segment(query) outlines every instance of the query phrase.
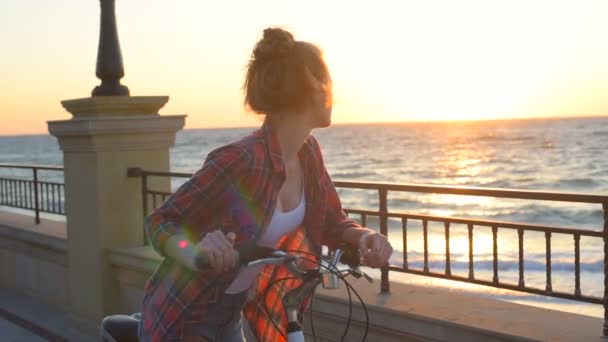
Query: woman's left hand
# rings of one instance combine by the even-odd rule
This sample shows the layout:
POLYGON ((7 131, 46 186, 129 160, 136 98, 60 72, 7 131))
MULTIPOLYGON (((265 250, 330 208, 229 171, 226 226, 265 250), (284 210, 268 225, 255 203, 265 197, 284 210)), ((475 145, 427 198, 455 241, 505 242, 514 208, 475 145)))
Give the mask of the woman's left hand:
POLYGON ((369 232, 360 237, 358 246, 363 260, 363 264, 375 268, 379 268, 388 265, 388 261, 392 254, 393 249, 387 237, 379 233, 373 232, 369 232))

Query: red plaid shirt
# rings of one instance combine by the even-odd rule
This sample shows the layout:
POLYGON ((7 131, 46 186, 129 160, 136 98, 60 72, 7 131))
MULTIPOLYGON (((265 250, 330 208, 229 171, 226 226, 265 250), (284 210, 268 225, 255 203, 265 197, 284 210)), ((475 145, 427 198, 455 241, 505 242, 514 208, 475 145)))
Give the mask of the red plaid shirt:
MULTIPOLYGON (((210 303, 217 301, 237 274, 238 270, 220 274, 211 271, 193 272, 164 254, 164 245, 168 238, 177 233, 185 233, 191 243, 198 243, 205 233, 218 229, 236 233, 235 248, 259 238, 270 220, 275 208, 279 191, 285 179, 285 172, 278 140, 270 123, 265 123, 260 129, 238 141, 219 148, 209 153, 202 168, 145 219, 145 230, 154 249, 164 258, 145 287, 142 308, 141 341, 164 341, 181 340, 191 335, 191 330, 209 314, 206 309, 210 303)), ((279 242, 277 248, 308 251, 320 256, 322 244, 335 248, 347 228, 360 226, 355 222, 347 218, 343 210, 337 193, 325 168, 320 148, 316 139, 311 134, 298 153, 304 172, 306 211, 302 225, 279 242)), ((299 280, 284 281, 276 284, 263 301, 262 295, 267 287, 274 280, 291 275, 284 267, 267 266, 254 283, 258 296, 246 305, 244 312, 251 328, 260 341, 282 341, 287 321, 281 300, 283 293, 299 285, 299 280), (269 308, 270 317, 265 313, 264 304, 269 308), (271 319, 281 328, 279 332, 272 323, 271 319)), ((308 303, 303 303, 302 312, 308 303)))

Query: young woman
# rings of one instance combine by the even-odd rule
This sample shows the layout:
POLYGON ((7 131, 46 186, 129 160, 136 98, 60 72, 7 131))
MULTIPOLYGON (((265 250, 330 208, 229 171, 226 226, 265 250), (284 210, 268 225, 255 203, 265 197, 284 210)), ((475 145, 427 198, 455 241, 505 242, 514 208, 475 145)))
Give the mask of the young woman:
POLYGON ((273 296, 262 297, 267 285, 274 280, 289 274, 283 268, 270 266, 262 268, 237 268, 233 249, 253 241, 259 245, 292 250, 301 250, 320 255, 322 244, 334 249, 339 243, 346 242, 360 249, 365 264, 372 267, 385 266, 392 252, 392 248, 386 237, 347 218, 323 161, 318 141, 310 134, 312 129, 330 126, 332 104, 330 75, 319 48, 309 42, 295 41, 291 33, 277 28, 268 28, 255 47, 249 63, 244 87, 246 106, 265 117, 262 127, 250 135, 210 152, 201 169, 195 174, 145 220, 145 229, 154 248, 164 259, 145 287, 139 336, 141 341, 171 341, 175 340, 200 341, 243 341, 241 310, 247 319, 253 332, 260 341, 284 340, 284 314, 279 295, 299 284, 296 280, 281 282, 272 288, 273 296), (194 258, 202 249, 209 257, 213 270, 201 271, 194 266, 194 258), (266 314, 264 306, 270 307, 270 315, 266 314), (278 329, 270 320, 277 322, 278 329))

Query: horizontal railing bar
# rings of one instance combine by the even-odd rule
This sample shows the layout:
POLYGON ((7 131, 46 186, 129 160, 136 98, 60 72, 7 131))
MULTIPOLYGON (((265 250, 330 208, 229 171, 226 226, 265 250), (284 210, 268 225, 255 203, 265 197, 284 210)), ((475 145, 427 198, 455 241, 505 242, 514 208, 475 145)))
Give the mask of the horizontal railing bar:
MULTIPOLYGON (((34 210, 32 207, 24 206, 9 204, 0 204, 0 206, 8 207, 13 208, 27 210, 34 210)), ((39 209, 39 212, 49 213, 52 214, 65 215, 65 213, 63 212, 54 211, 45 209, 39 209)))
POLYGON ((456 275, 448 276, 442 273, 424 272, 423 270, 408 268, 407 270, 397 266, 390 266, 387 268, 391 271, 400 272, 445 279, 483 285, 495 288, 501 288, 520 292, 524 292, 541 295, 566 299, 597 304, 603 304, 603 298, 581 295, 579 296, 568 293, 554 291, 548 292, 546 290, 528 287, 520 287, 515 284, 495 283, 491 281, 487 281, 478 279, 473 279, 456 275))
MULTIPOLYGON (((6 204, 2 203, 4 204, 0 204, 0 206, 15 208, 20 209, 29 210, 33 210, 33 208, 29 206, 21 205, 15 205, 7 203, 6 204)), ((54 210, 56 211, 45 209, 41 209, 38 211, 48 213, 54 213, 64 215, 65 213, 58 211, 54 210)))
POLYGON ((493 188, 484 188, 460 186, 432 185, 404 183, 384 183, 366 182, 344 181, 334 181, 335 187, 375 190, 381 189, 389 191, 395 191, 416 192, 442 194, 464 195, 502 198, 525 199, 571 202, 596 203, 604 203, 608 202, 608 195, 598 195, 582 193, 568 193, 549 191, 545 191, 493 188))
MULTIPOLYGON (((64 183, 51 182, 47 181, 39 181, 36 183, 42 184, 46 184, 59 186, 63 187, 64 185, 64 183)), ((34 182, 31 180, 29 181, 27 182, 34 182)))
POLYGON ((188 178, 193 176, 193 173, 170 172, 142 170, 138 168, 129 168, 128 171, 128 177, 154 176, 177 177, 181 177, 188 178))
POLYGON ((147 193, 153 195, 171 195, 172 193, 173 192, 157 191, 148 190, 147 193))
MULTIPOLYGON (((465 224, 471 223, 477 226, 485 226, 490 227, 495 225, 501 228, 514 229, 523 228, 528 231, 540 231, 542 232, 549 231, 560 234, 580 234, 584 236, 603 237, 603 232, 596 230, 583 230, 574 228, 547 226, 542 225, 518 223, 501 221, 497 221, 456 217, 449 217, 426 215, 403 213, 388 213, 388 217, 401 219, 403 218, 419 220, 426 220, 436 222, 445 222, 465 224)), ((344 208, 344 210, 349 213, 356 214, 364 214, 370 216, 379 216, 379 212, 368 210, 361 210, 344 208)))
POLYGON ((0 177, 0 180, 5 180, 11 182, 23 182, 32 184, 36 183, 40 184, 44 184, 55 185, 63 187, 64 185, 64 183, 55 182, 47 181, 36 181, 27 179, 23 179, 9 178, 0 177))
POLYGON ((16 204, 4 204, 6 205, 1 205, 3 206, 15 208, 22 209, 29 209, 26 207, 24 207, 20 205, 16 204))
POLYGON ((46 165, 30 165, 16 164, 12 164, 0 163, 0 168, 8 168, 29 169, 33 169, 35 168, 39 170, 63 171, 65 169, 64 168, 60 166, 46 165))
MULTIPOLYGON (((570 202, 597 203, 608 203, 608 195, 599 195, 580 193, 567 193, 550 191, 520 190, 496 188, 484 188, 460 186, 435 185, 404 183, 388 183, 366 182, 344 181, 334 181, 335 187, 346 188, 394 191, 415 192, 477 196, 519 199, 527 199, 570 202)), ((163 172, 142 170, 138 168, 131 168, 127 171, 130 177, 138 177, 142 175, 153 176, 184 177, 192 177, 192 173, 163 172)))

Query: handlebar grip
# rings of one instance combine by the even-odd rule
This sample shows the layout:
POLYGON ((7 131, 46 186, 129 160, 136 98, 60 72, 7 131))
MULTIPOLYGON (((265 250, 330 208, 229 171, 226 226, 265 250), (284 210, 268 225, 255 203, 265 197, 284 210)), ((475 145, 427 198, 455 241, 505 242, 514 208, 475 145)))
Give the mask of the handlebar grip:
POLYGON ((205 252, 201 251, 195 256, 194 263, 197 269, 202 270, 210 270, 212 269, 208 256, 205 252))
MULTIPOLYGON (((249 262, 267 257, 271 255, 276 249, 265 247, 259 246, 254 243, 250 243, 240 247, 234 251, 238 265, 247 265, 249 262)), ((197 269, 202 270, 211 270, 212 268, 210 264, 208 255, 203 251, 201 251, 195 256, 194 263, 197 269)))
POLYGON ((268 257, 275 251, 275 249, 261 246, 259 246, 253 242, 242 246, 237 250, 239 254, 239 261, 241 265, 247 265, 249 262, 268 257))
POLYGON ((343 251, 343 252, 340 258, 340 262, 352 268, 355 268, 361 265, 361 256, 358 248, 351 246, 341 246, 343 251))

